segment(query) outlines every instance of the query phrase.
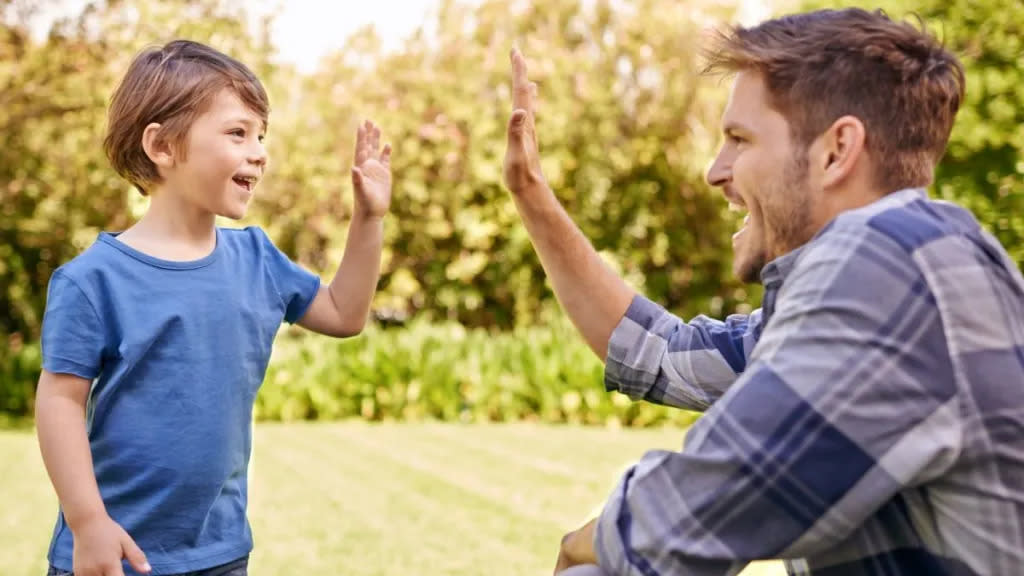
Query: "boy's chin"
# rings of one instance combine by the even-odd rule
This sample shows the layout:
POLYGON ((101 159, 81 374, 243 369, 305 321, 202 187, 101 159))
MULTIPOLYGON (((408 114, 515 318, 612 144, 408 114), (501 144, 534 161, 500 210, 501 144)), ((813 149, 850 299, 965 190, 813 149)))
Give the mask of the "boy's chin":
POLYGON ((223 210, 218 213, 218 217, 219 216, 232 220, 236 221, 244 218, 247 212, 247 207, 244 207, 240 209, 235 209, 223 210))

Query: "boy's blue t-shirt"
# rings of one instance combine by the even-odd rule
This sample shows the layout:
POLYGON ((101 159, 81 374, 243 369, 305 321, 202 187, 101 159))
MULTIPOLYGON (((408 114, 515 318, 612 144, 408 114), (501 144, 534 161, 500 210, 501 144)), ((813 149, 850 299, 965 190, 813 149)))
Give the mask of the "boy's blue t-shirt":
MULTIPOLYGON (((155 574, 172 574, 209 568, 244 556, 253 548, 247 516, 247 468, 250 455, 252 406, 268 365, 273 340, 283 320, 292 323, 301 318, 319 290, 320 278, 296 265, 276 248, 261 229, 252 227, 241 230, 218 228, 216 249, 204 259, 186 262, 165 261, 143 254, 118 241, 115 235, 103 232, 89 249, 54 272, 50 282, 42 335, 43 368, 54 373, 67 373, 94 380, 90 397, 88 434, 97 482, 108 514, 127 531, 147 556, 155 574)), ((48 558, 59 569, 72 570, 72 533, 59 514, 48 558)), ((135 574, 125 562, 126 574, 135 574)))

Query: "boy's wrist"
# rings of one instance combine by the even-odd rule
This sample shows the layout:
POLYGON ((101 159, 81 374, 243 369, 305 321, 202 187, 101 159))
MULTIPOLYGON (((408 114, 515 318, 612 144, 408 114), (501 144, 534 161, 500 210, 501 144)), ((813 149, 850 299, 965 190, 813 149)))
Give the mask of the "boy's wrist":
POLYGON ((72 533, 78 532, 87 526, 107 517, 107 513, 104 506, 100 506, 85 510, 75 511, 69 513, 65 508, 64 513, 65 520, 72 533))
POLYGON ((367 223, 374 223, 381 222, 386 214, 386 212, 379 214, 372 213, 368 210, 363 208, 357 204, 353 213, 353 220, 358 220, 367 223))

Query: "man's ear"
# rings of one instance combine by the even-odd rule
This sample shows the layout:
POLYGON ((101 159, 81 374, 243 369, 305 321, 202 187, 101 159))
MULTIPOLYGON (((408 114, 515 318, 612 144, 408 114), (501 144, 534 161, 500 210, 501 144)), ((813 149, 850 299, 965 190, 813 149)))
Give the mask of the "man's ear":
POLYGON ((170 169, 174 164, 174 155, 172 146, 161 134, 161 125, 158 123, 150 123, 144 130, 142 137, 142 146, 148 158, 159 168, 170 169))
POLYGON ((820 157, 822 172, 822 184, 825 189, 833 187, 841 183, 851 175, 860 163, 866 159, 865 141, 866 133, 863 123, 855 116, 845 115, 836 120, 822 136, 822 153, 820 157))

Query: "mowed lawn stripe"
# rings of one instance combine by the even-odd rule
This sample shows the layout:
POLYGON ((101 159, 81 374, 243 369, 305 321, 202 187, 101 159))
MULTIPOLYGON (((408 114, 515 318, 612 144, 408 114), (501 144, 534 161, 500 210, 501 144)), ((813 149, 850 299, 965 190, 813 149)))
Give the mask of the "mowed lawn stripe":
MULTIPOLYGON (((431 432, 434 428, 407 428, 384 425, 366 429, 358 428, 331 429, 335 434, 342 434, 350 441, 360 441, 384 457, 449 484, 461 494, 469 493, 492 503, 497 512, 516 515, 532 521, 550 524, 553 528, 566 529, 578 523, 588 511, 598 504, 595 494, 606 495, 612 488, 610 470, 591 467, 580 457, 578 480, 564 473, 555 473, 522 463, 522 458, 514 460, 481 449, 471 449, 455 444, 447 437, 431 432)), ((469 434, 472 430, 467 428, 462 433, 469 434)), ((530 446, 522 446, 525 453, 530 446)))
MULTIPOLYGON (((416 575, 467 576, 483 573, 510 576, 550 573, 561 534, 583 521, 605 498, 623 468, 651 448, 675 449, 683 432, 675 430, 611 430, 525 424, 496 425, 343 423, 258 424, 255 428, 253 466, 250 476, 250 515, 257 544, 249 567, 251 576, 279 576, 295 574, 344 574, 354 576, 416 575)), ((31 431, 0 431, 0 576, 39 576, 45 573, 45 556, 56 511, 56 502, 31 431)), ((744 576, 783 575, 777 562, 746 570, 744 576)))
MULTIPOLYGON (((261 478, 265 464, 259 460, 262 446, 275 453, 275 474, 289 468, 294 482, 306 486, 306 501, 323 499, 324 510, 337 515, 335 521, 361 524, 374 533, 387 561, 381 567, 385 573, 396 574, 408 570, 414 573, 473 574, 499 559, 508 566, 507 574, 519 574, 544 568, 528 551, 544 544, 555 547, 561 534, 560 527, 539 525, 501 504, 465 491, 432 473, 423 471, 381 451, 379 440, 367 440, 367 434, 375 428, 354 423, 335 425, 291 425, 278 428, 262 427, 257 442, 256 475, 261 478)), ((315 536, 321 549, 337 557, 333 550, 348 547, 339 541, 343 535, 327 528, 315 536)), ((304 569, 317 570, 331 568, 315 562, 304 565, 304 569)), ((329 525, 330 519, 316 519, 329 525)), ((261 513, 254 509, 253 517, 261 513)))

